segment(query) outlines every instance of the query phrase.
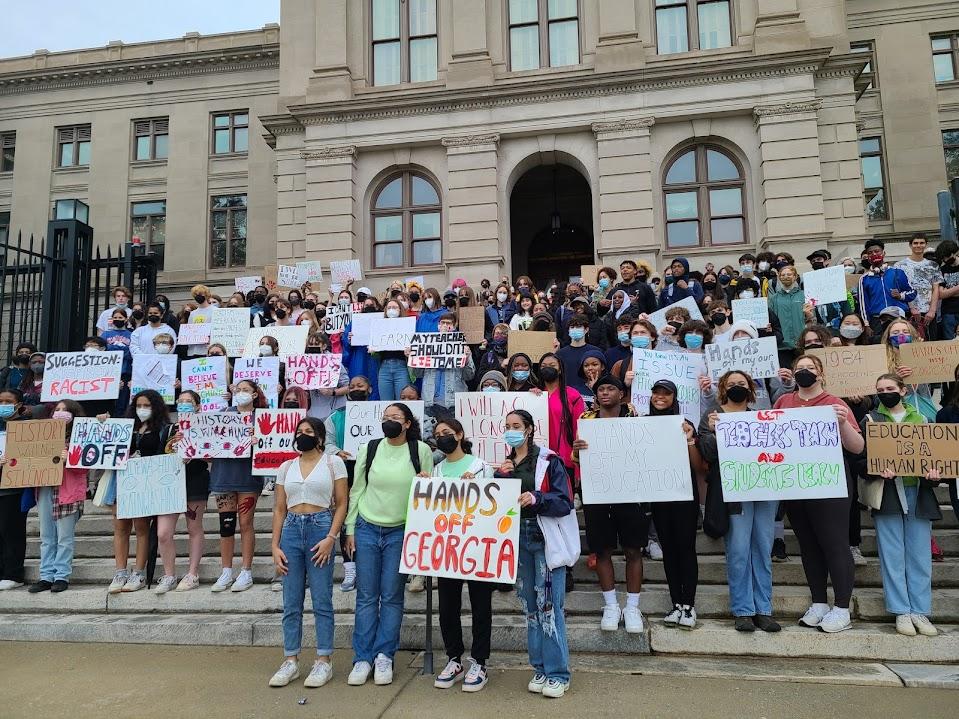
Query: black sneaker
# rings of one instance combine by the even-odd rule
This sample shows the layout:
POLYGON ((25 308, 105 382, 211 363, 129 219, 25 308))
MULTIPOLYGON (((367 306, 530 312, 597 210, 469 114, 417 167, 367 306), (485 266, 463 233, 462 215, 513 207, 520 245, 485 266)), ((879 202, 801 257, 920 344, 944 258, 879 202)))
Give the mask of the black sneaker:
POLYGON ((55 580, 52 585, 51 590, 52 593, 57 593, 62 592, 68 589, 69 583, 65 580, 55 580))
POLYGON ((753 617, 745 616, 740 616, 735 618, 735 627, 736 631, 748 633, 755 631, 756 627, 753 621, 753 617))
POLYGON ((758 614, 751 619, 756 627, 764 632, 773 633, 781 631, 781 625, 774 621, 770 615, 760 615, 758 614))
POLYGON ((786 550, 784 539, 776 538, 774 541, 771 552, 771 557, 773 562, 785 562, 789 560, 786 550))
POLYGON ((53 585, 52 583, 45 580, 39 580, 28 588, 28 593, 38 593, 50 590, 53 585))

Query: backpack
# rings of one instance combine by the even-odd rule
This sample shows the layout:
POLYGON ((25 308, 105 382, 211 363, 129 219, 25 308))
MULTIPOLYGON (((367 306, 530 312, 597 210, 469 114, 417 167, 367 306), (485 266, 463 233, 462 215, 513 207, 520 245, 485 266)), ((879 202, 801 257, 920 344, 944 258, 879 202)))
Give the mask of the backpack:
MULTIPOLYGON (((367 446, 367 450, 365 466, 365 474, 369 482, 369 472, 382 438, 378 438, 370 441, 367 446)), ((409 449, 410 459, 414 469, 415 474, 421 473, 421 466, 418 451, 418 440, 408 440, 407 444, 409 449)))

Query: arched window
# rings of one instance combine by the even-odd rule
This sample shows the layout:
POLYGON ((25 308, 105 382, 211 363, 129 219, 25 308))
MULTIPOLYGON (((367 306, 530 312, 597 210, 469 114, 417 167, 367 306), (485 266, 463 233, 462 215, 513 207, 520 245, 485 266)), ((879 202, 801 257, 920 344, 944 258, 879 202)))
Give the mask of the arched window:
POLYGON ((667 247, 672 248, 742 244, 746 242, 746 223, 743 173, 738 163, 725 151, 715 146, 698 145, 682 152, 672 160, 667 169, 663 185, 664 195, 667 247))
POLYGON ((418 173, 407 171, 389 176, 374 195, 371 210, 373 242, 373 267, 378 268, 429 265, 439 264, 442 259, 441 207, 438 191, 430 180, 418 173))

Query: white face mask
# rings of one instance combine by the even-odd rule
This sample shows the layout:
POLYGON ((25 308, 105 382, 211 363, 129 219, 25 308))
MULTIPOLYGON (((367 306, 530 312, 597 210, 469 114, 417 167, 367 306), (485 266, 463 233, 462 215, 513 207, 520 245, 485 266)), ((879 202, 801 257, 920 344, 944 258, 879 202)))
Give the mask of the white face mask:
POLYGON ((172 347, 170 344, 163 343, 154 345, 156 354, 168 354, 172 351, 172 347))
POLYGON ((386 318, 398 318, 400 313, 398 309, 394 308, 390 308, 386 310, 386 318))
POLYGON ((499 292, 501 293, 497 293, 497 300, 500 302, 504 302, 507 300, 508 294, 504 292, 499 292))
POLYGON ((770 266, 768 262, 764 261, 760 261, 758 264, 758 267, 760 271, 764 272, 768 270, 770 266))
POLYGON ((433 297, 426 297, 424 301, 425 306, 430 309, 434 308, 435 301, 433 297))
POLYGON ((754 298, 755 294, 752 290, 745 290, 739 295, 741 299, 750 299, 754 298))
POLYGON ((258 351, 260 356, 273 356, 273 350, 270 345, 260 345, 258 351))
POLYGON ((150 419, 152 415, 152 408, 137 408, 135 411, 136 415, 142 423, 150 419))
POLYGON ((84 352, 89 353, 94 353, 102 351, 99 347, 95 346, 88 346, 84 348, 84 352))
POLYGON ((246 392, 239 392, 233 395, 233 403, 235 407, 250 405, 253 401, 253 397, 252 393, 246 392))

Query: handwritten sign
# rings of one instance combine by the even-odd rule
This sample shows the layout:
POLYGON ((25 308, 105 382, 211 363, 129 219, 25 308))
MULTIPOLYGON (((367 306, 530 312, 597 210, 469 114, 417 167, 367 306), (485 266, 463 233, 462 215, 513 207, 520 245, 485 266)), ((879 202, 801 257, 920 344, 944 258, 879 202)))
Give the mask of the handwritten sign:
POLYGON ((541 331, 510 331, 508 335, 508 354, 511 356, 518 353, 525 353, 534 363, 538 363, 542 356, 548 352, 552 352, 556 337, 555 332, 541 331))
MULTIPOLYGON (((281 283, 279 275, 280 268, 285 266, 271 265, 264 265, 264 285, 269 292, 283 292, 294 289, 299 289, 299 285, 281 283)), ((285 282, 291 279, 288 274, 284 278, 285 282)))
POLYGON ((865 426, 865 433, 868 474, 877 476, 885 469, 892 469, 898 476, 923 477, 930 471, 936 469, 944 479, 959 477, 959 424, 939 423, 916 424, 868 421, 865 426))
POLYGON ((296 288, 300 287, 305 281, 301 276, 299 269, 296 265, 277 265, 277 286, 296 288))
POLYGON ((0 432, 0 458, 4 457, 6 446, 6 432, 0 432))
POLYGON ((839 397, 863 396, 876 394, 876 380, 882 374, 888 372, 887 359, 885 347, 881 345, 865 345, 861 346, 833 347, 806 350, 806 353, 817 357, 822 361, 824 369, 824 386, 829 393, 839 397))
POLYGON ((62 399, 87 400, 114 399, 118 398, 123 358, 123 352, 107 352, 92 353, 82 352, 52 353, 46 355, 40 402, 56 402, 62 399))
POLYGON ((754 380, 777 376, 780 366, 777 345, 775 337, 762 337, 757 339, 746 339, 726 342, 721 344, 710 344, 705 347, 704 353, 711 380, 715 384, 722 375, 731 370, 747 371, 754 380))
POLYGON ((214 308, 211 326, 210 342, 220 344, 224 346, 229 357, 237 357, 241 355, 250 329, 250 313, 248 308, 214 308))
POLYGON ((760 328, 764 328, 769 325, 768 302, 766 298, 755 298, 751 299, 733 299, 732 304, 733 321, 747 321, 752 322, 755 327, 760 328))
MULTIPOLYGON (((281 463, 299 456, 293 445, 296 427, 305 415, 305 410, 289 409, 271 410, 257 409, 255 413, 253 450, 252 455, 252 475, 275 475, 281 463)), ((324 466, 320 471, 326 471, 324 466)))
POLYGON ((467 363, 467 356, 469 352, 464 333, 459 332, 449 333, 417 333, 412 336, 408 366, 413 368, 428 369, 451 369, 464 367, 467 363))
POLYGON ((844 268, 840 265, 802 273, 802 282, 806 301, 816 305, 845 301, 847 293, 844 268))
POLYGON ((668 324, 666 317, 667 312, 677 307, 684 307, 689 313, 691 319, 699 320, 703 320, 702 314, 694 298, 692 297, 687 297, 649 315, 648 319, 656 328, 659 331, 668 324))
POLYGON ((648 414, 652 387, 655 382, 662 379, 670 380, 676 384, 681 412, 694 426, 698 426, 700 418, 701 392, 698 381, 699 376, 706 373, 703 355, 691 353, 667 352, 653 350, 633 349, 633 364, 634 378, 631 390, 631 400, 637 414, 648 414))
POLYGON ((98 469, 124 469, 128 461, 134 425, 134 419, 108 419, 102 422, 94 418, 84 418, 78 417, 73 420, 71 436, 68 448, 67 468, 98 469))
POLYGON ((412 317, 394 318, 377 317, 371 322, 370 334, 369 351, 373 352, 380 351, 401 351, 408 347, 415 331, 416 319, 412 317))
POLYGON ((117 502, 117 519, 127 519, 185 512, 187 508, 185 463, 175 454, 162 454, 154 456, 129 459, 126 469, 116 472, 117 502))
POLYGON ((465 333, 467 344, 479 344, 483 342, 485 338, 485 323, 486 319, 485 308, 481 306, 469 306, 465 307, 459 307, 456 311, 458 320, 457 324, 461 332, 465 333))
POLYGON ((330 305, 326 310, 324 318, 321 320, 322 326, 322 330, 328 335, 333 335, 342 334, 348 325, 353 321, 354 315, 362 312, 362 303, 353 303, 345 307, 337 305, 330 305))
POLYGON ((287 386, 292 387, 300 387, 307 390, 334 389, 338 386, 342 363, 342 355, 326 353, 322 354, 289 354, 284 361, 286 369, 285 375, 287 386))
POLYGON ((598 287, 598 272, 602 269, 603 265, 581 265, 580 272, 581 281, 589 287, 598 287))
POLYGON ((353 260, 337 261, 330 262, 329 267, 332 282, 340 285, 345 286, 351 281, 362 280, 362 271, 360 261, 356 259, 353 260))
POLYGON ((548 395, 544 393, 538 396, 527 392, 500 392, 494 393, 468 392, 455 394, 455 417, 463 424, 465 436, 473 442, 473 454, 491 465, 498 466, 505 460, 510 449, 502 438, 506 415, 515 410, 527 410, 534 420, 534 441, 542 447, 548 447, 549 428, 548 395))
POLYGON ((234 282, 235 288, 237 292, 241 292, 245 295, 255 290, 257 287, 262 285, 262 277, 258 276, 247 276, 243 277, 235 277, 234 282))
POLYGON ((518 560, 520 510, 518 500, 521 489, 519 479, 507 478, 482 481, 435 477, 424 478, 416 477, 411 487, 400 564, 400 573, 503 583, 515 583, 518 560))
POLYGON ((61 420, 28 420, 7 422, 6 456, 7 461, 0 475, 0 488, 5 489, 44 486, 57 486, 61 484, 64 466, 62 455, 65 445, 65 422, 61 420))
POLYGON ((254 357, 259 356, 259 344, 261 339, 266 336, 275 337, 279 346, 279 358, 283 359, 290 354, 302 354, 305 350, 307 338, 310 330, 309 325, 281 326, 274 325, 269 327, 253 328, 248 331, 243 351, 243 357, 254 357))
POLYGON ((318 261, 301 261, 296 263, 296 268, 303 283, 319 284, 322 280, 322 263, 318 261))
POLYGON ((580 421, 578 425, 578 437, 588 443, 588 449, 579 453, 582 482, 583 500, 585 504, 608 504, 644 502, 693 501, 693 494, 687 442, 682 426, 683 417, 679 415, 667 416, 594 419, 580 421))
MULTIPOLYGON (((371 440, 383 437, 382 428, 382 418, 384 410, 396 402, 386 401, 371 401, 369 402, 347 402, 346 412, 343 450, 356 458, 361 447, 371 440)), ((403 403, 407 405, 422 426, 425 414, 424 401, 408 401, 403 403)))
POLYGON ((138 354, 133 356, 131 387, 131 393, 135 394, 145 390, 156 390, 161 396, 165 404, 173 404, 175 400, 175 385, 178 357, 173 355, 138 354))
POLYGON ((205 345, 209 343, 213 324, 205 322, 203 323, 185 323, 180 325, 177 340, 177 345, 205 345))
POLYGON ((178 446, 178 452, 182 457, 192 459, 236 458, 249 457, 252 449, 253 433, 252 413, 228 412, 218 413, 193 413, 179 418, 179 428, 185 439, 178 446))
POLYGON ((206 412, 223 410, 228 406, 224 395, 227 389, 226 357, 201 357, 194 360, 184 361, 181 366, 181 389, 195 391, 201 398, 201 411, 206 412))
POLYGON ((353 346, 368 346, 370 342, 372 326, 373 322, 381 316, 374 313, 361 313, 354 314, 351 320, 350 331, 352 335, 349 342, 353 346))
POLYGON ((755 412, 721 413, 716 426, 720 479, 725 502, 836 498, 847 496, 847 485, 838 422, 832 405, 782 410, 764 410, 755 412))
POLYGON ((276 408, 278 403, 280 360, 276 357, 242 357, 235 360, 233 370, 233 380, 234 384, 244 380, 256 382, 258 387, 263 391, 269 408, 276 408))
POLYGON ((954 370, 959 361, 959 342, 953 341, 932 341, 905 344, 900 347, 900 361, 902 365, 912 369, 912 374, 905 380, 910 384, 917 384, 955 381, 954 370))

